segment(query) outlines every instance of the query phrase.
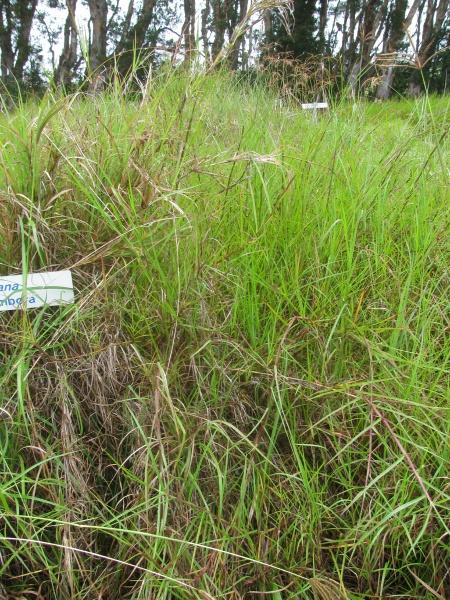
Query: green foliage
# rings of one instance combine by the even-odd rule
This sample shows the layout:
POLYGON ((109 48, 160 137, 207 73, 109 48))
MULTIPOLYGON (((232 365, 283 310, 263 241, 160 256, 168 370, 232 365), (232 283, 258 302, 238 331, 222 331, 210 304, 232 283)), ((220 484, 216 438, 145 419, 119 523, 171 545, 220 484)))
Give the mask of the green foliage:
POLYGON ((293 16, 292 31, 287 31, 284 22, 275 10, 273 14, 273 22, 272 29, 268 37, 268 43, 272 44, 276 51, 284 53, 289 53, 293 58, 305 59, 320 52, 321 50, 317 32, 317 27, 316 4, 315 0, 296 0, 293 5, 293 16))
POLYGON ((71 267, 77 291, 75 306, 0 314, 0 433, 1 579, 6 597, 145 599, 242 598, 264 593, 276 598, 425 598, 430 593, 443 597, 449 515, 445 481, 448 458, 448 226, 446 144, 448 102, 437 98, 376 104, 341 103, 316 120, 293 104, 281 107, 274 93, 255 82, 250 87, 223 73, 194 77, 166 70, 144 84, 139 98, 127 99, 119 82, 101 95, 29 102, 1 115, 0 274, 71 267))

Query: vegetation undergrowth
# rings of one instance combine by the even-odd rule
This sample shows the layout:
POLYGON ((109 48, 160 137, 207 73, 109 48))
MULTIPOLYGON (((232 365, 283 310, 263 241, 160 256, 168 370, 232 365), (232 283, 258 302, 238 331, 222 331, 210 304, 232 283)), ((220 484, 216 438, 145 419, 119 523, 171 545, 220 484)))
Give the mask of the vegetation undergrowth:
POLYGON ((0 116, 0 275, 71 268, 76 288, 75 306, 0 313, 1 478, 0 482, 1 590, 5 598, 154 599, 272 598, 285 599, 444 598, 449 514, 448 475, 449 305, 448 173, 445 161, 448 101, 432 97, 379 104, 341 102, 316 119, 293 104, 283 106, 267 87, 239 83, 224 72, 192 77, 175 71, 150 77, 137 97, 129 99, 120 85, 94 96, 81 94, 24 104, 0 116))

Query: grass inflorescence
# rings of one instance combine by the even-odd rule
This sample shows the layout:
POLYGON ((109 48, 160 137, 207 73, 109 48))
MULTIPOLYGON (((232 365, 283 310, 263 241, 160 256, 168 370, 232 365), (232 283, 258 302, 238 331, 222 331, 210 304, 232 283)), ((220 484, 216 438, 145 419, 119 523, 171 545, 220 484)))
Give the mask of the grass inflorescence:
POLYGON ((446 99, 429 97, 378 104, 341 102, 316 120, 293 103, 282 106, 270 89, 237 81, 225 73, 191 76, 174 71, 152 76, 133 98, 118 84, 97 95, 79 94, 24 103, 0 115, 0 274, 71 268, 78 298, 74 306, 0 313, 0 457, 1 590, 7 598, 106 599, 272 598, 276 599, 444 598, 449 515, 448 462, 449 299, 448 174, 445 158, 448 105, 446 99))

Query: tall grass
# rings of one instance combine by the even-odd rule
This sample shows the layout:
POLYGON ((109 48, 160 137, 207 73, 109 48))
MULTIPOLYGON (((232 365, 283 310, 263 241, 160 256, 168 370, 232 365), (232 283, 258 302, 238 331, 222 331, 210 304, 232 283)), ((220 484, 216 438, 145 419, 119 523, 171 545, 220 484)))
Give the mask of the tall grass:
POLYGON ((23 104, 1 116, 0 274, 72 268, 78 296, 74 306, 0 314, 1 477, 0 481, 1 589, 5 598, 112 599, 270 598, 285 599, 444 598, 449 509, 448 481, 449 257, 448 173, 445 158, 448 105, 445 99, 431 98, 382 104, 343 103, 316 121, 293 105, 280 107, 273 92, 257 85, 247 86, 222 73, 191 77, 175 72, 151 77, 139 95, 130 99, 119 85, 97 96, 82 95, 23 104))

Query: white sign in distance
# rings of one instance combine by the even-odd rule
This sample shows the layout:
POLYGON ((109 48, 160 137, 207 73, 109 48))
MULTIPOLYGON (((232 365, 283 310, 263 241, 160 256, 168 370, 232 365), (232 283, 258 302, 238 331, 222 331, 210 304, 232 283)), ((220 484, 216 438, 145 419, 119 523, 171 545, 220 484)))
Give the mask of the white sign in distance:
POLYGON ((0 311, 16 310, 22 308, 26 309, 70 304, 74 304, 74 295, 72 279, 72 273, 68 270, 50 272, 34 273, 26 275, 0 276, 0 311))
POLYGON ((328 109, 329 107, 327 102, 318 102, 314 103, 302 103, 301 105, 302 109, 307 110, 328 109))

